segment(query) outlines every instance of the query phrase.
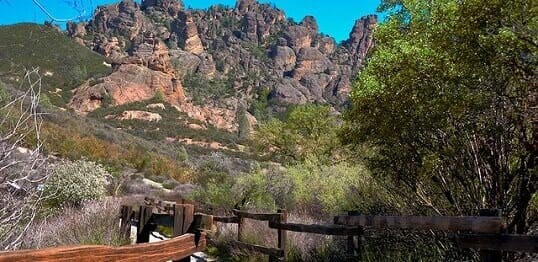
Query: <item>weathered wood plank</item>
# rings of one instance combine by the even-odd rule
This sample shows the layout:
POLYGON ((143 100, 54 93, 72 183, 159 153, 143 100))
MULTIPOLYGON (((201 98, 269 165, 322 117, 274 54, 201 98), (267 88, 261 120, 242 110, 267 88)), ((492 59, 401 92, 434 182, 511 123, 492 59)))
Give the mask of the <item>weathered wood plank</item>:
POLYGON ((173 227, 173 236, 177 236, 182 235, 185 231, 183 230, 184 224, 184 206, 180 204, 175 204, 174 207, 173 224, 172 229, 173 227))
POLYGON ((252 213, 244 211, 234 209, 233 212, 236 216, 246 218, 263 221, 278 221, 280 217, 280 213, 252 213))
POLYGON ((25 250, 9 252, 0 252, 0 262, 19 262, 42 261, 80 261, 84 262, 89 261, 118 261, 122 262, 141 261, 162 261, 177 260, 188 257, 195 252, 202 251, 205 249, 205 239, 200 241, 198 246, 195 245, 195 237, 192 233, 168 240, 152 243, 146 243, 119 247, 101 246, 85 246, 63 247, 34 250, 25 250))
POLYGON ((497 250, 519 252, 538 253, 538 236, 524 235, 500 234, 458 234, 455 239, 458 246, 462 248, 468 248, 488 250, 497 250))
POLYGON ((192 233, 192 232, 188 230, 191 230, 191 226, 194 220, 194 206, 190 204, 184 204, 184 214, 183 229, 183 233, 187 233, 188 232, 192 233))
MULTIPOLYGON (((278 229, 277 234, 277 245, 278 249, 283 250, 283 255, 281 258, 277 257, 270 257, 270 260, 277 261, 282 260, 286 261, 286 252, 285 252, 287 244, 287 232, 286 230, 281 228, 282 229, 278 229)), ((283 224, 287 222, 287 210, 283 209, 279 209, 278 212, 280 215, 278 223, 283 224)), ((270 224, 274 221, 269 221, 270 224)))
POLYGON ((271 248, 258 245, 251 244, 238 241, 231 241, 230 244, 236 248, 241 249, 257 252, 269 255, 271 256, 280 257, 284 256, 284 250, 275 248, 271 248))
POLYGON ((137 236, 136 243, 144 243, 149 242, 150 234, 152 230, 152 228, 150 228, 150 222, 153 210, 152 211, 152 207, 148 206, 140 206, 137 230, 137 236))
POLYGON ((362 228, 359 226, 354 226, 336 225, 330 224, 326 225, 316 224, 309 224, 287 223, 279 223, 269 222, 269 227, 275 229, 279 229, 296 232, 310 233, 326 235, 345 235, 343 236, 352 235, 358 235, 362 233, 362 228))
POLYGON ((407 229, 418 230, 434 230, 454 232, 496 233, 502 233, 506 228, 506 220, 501 217, 488 217, 468 216, 464 217, 452 216, 434 216, 430 217, 424 216, 364 216, 336 216, 334 220, 335 224, 357 226, 383 228, 407 229))
POLYGON ((131 206, 127 206, 123 205, 121 207, 121 213, 120 220, 121 218, 120 230, 122 237, 127 238, 125 239, 129 238, 130 234, 131 224, 131 220, 134 214, 133 210, 131 206))

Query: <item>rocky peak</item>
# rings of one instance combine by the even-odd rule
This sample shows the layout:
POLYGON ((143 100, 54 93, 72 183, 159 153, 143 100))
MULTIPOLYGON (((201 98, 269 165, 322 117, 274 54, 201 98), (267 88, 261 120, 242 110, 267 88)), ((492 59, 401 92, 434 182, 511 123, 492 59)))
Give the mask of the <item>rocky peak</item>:
POLYGON ((356 21, 350 34, 349 39, 342 44, 349 50, 356 65, 361 64, 364 60, 368 51, 370 50, 373 45, 373 41, 372 34, 373 30, 377 24, 377 15, 370 15, 361 18, 356 21))
POLYGON ((98 7, 89 23, 89 25, 94 31, 110 35, 123 36, 129 39, 132 39, 138 35, 145 24, 149 24, 141 9, 140 11, 140 6, 132 0, 124 0, 117 4, 98 7))
POLYGON ((235 9, 239 12, 241 13, 252 12, 256 11, 258 4, 259 3, 255 0, 238 0, 236 3, 235 9))
POLYGON ((167 12, 170 16, 175 17, 177 17, 178 13, 183 9, 183 2, 179 0, 142 0, 141 7, 142 10, 146 10, 152 8, 160 11, 167 12))
MULTIPOLYGON (((273 99, 277 101, 270 108, 275 111, 284 110, 286 105, 311 102, 326 103, 339 109, 347 103, 352 80, 362 66, 368 52, 373 47, 372 32, 377 22, 377 16, 367 16, 357 20, 349 37, 342 45, 337 45, 334 38, 320 34, 316 18, 306 15, 298 25, 288 21, 283 11, 269 4, 259 3, 255 0, 238 0, 234 8, 214 6, 207 10, 184 9, 180 0, 143 0, 140 6, 131 0, 117 4, 99 7, 89 24, 68 24, 68 34, 81 42, 84 34, 93 34, 93 40, 83 40, 84 44, 114 61, 115 71, 111 76, 102 79, 106 84, 81 87, 74 97, 72 106, 83 111, 91 111, 100 103, 95 98, 103 97, 103 93, 113 96, 118 103, 130 102, 151 97, 158 90, 163 92, 167 98, 182 110, 193 115, 203 115, 205 119, 219 110, 236 110, 239 103, 245 105, 257 99, 273 99), (195 114, 196 108, 190 101, 201 101, 205 105, 210 105, 218 110, 203 110, 195 114), (270 97, 257 97, 268 88, 270 97), (185 84, 187 94, 183 95, 182 84, 185 84)), ((229 120, 226 125, 217 124, 229 128, 229 120)))
POLYGON ((194 22, 193 17, 191 13, 186 11, 182 11, 178 13, 178 18, 172 26, 172 30, 178 35, 179 39, 179 45, 182 46, 185 51, 195 54, 201 54, 204 50, 198 31, 196 24, 194 22))
POLYGON ((160 39, 156 37, 155 33, 147 31, 143 34, 138 36, 135 40, 133 44, 132 56, 136 57, 141 64, 153 70, 158 71, 174 76, 175 72, 170 61, 168 49, 165 43, 160 39))
POLYGON ((313 32, 317 33, 319 29, 316 19, 312 16, 305 16, 301 22, 299 24, 309 29, 313 32))

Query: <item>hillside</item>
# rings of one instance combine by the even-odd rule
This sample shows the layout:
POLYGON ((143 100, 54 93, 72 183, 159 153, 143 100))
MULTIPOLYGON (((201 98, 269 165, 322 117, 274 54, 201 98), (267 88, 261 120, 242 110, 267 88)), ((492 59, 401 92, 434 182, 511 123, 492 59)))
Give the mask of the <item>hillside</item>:
POLYGON ((371 31, 376 25, 376 16, 370 16, 358 19, 348 40, 338 44, 330 37, 319 33, 315 18, 308 16, 298 23, 286 18, 283 11, 274 6, 245 0, 238 1, 235 7, 213 6, 206 10, 185 9, 180 1, 144 1, 140 4, 126 0, 115 4, 99 7, 87 23, 69 23, 66 34, 52 27, 27 24, 1 27, 0 56, 11 62, 0 65, 1 80, 16 87, 24 68, 39 66, 45 88, 44 99, 59 107, 70 109, 146 140, 162 143, 183 145, 190 153, 200 154, 217 151, 245 158, 258 157, 245 139, 240 139, 238 133, 253 132, 259 123, 285 116, 288 109, 301 104, 327 104, 335 113, 346 107, 351 86, 350 81, 361 67, 368 51, 372 46, 371 31))
POLYGON ((10 26, 0 26, 0 61, 0 77, 4 82, 17 85, 22 78, 23 69, 39 68, 41 73, 44 77, 43 84, 47 95, 57 106, 65 106, 71 95, 70 90, 79 85, 88 78, 107 75, 111 72, 111 68, 106 66, 104 57, 78 44, 61 32, 54 28, 32 24, 19 24, 10 26))

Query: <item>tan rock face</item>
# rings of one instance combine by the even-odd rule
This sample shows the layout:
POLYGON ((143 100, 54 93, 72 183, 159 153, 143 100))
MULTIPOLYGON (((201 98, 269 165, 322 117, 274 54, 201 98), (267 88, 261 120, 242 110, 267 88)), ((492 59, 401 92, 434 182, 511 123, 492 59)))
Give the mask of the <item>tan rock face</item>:
POLYGON ((119 116, 116 117, 116 119, 121 120, 140 120, 152 122, 158 122, 163 119, 162 118, 159 114, 145 111, 139 111, 133 110, 135 111, 126 111, 122 112, 119 116))
POLYGON ((178 111, 186 113, 190 118, 198 120, 212 125, 217 128, 224 129, 233 132, 237 131, 237 123, 235 123, 236 115, 234 111, 226 109, 213 107, 209 106, 198 106, 188 103, 184 103, 176 106, 176 108, 178 111))
POLYGON ((191 14, 186 12, 179 12, 178 19, 174 25, 174 30, 180 37, 184 41, 181 43, 184 47, 184 50, 191 53, 196 54, 200 54, 204 52, 204 50, 201 39, 198 33, 198 30, 194 22, 191 14))
POLYGON ((110 97, 114 105, 118 105, 150 99, 159 92, 163 94, 165 99, 172 104, 180 104, 186 99, 180 82, 173 79, 170 75, 138 65, 129 64, 119 66, 117 71, 106 77, 101 78, 94 84, 88 82, 75 89, 71 100, 69 106, 79 112, 86 113, 94 110, 100 107, 106 97, 110 97))
POLYGON ((321 73, 326 71, 330 68, 332 64, 329 59, 325 56, 317 49, 310 47, 306 48, 302 48, 299 53, 297 57, 297 65, 293 73, 293 77, 296 79, 301 79, 305 74, 314 73, 321 73))
POLYGON ((310 30, 308 28, 301 26, 292 26, 288 29, 289 30, 285 32, 284 37, 287 41, 289 46, 294 50, 297 52, 302 48, 306 48, 311 46, 312 42, 312 38, 310 34, 310 30))
POLYGON ((138 62, 139 61, 145 66, 151 69, 172 75, 176 74, 170 60, 168 49, 166 45, 162 40, 158 38, 151 32, 146 32, 143 36, 138 39, 138 43, 135 44, 133 54, 134 57, 139 58, 138 62))

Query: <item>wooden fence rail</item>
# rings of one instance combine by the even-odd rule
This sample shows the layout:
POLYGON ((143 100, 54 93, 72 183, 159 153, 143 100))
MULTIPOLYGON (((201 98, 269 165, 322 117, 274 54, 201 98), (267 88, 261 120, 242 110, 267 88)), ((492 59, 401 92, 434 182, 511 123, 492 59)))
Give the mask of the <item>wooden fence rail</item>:
POLYGON ((0 252, 0 262, 20 262, 43 261, 119 261, 123 262, 138 261, 161 261, 178 260, 186 258, 197 252, 202 251, 206 248, 205 235, 201 239, 196 246, 194 234, 187 234, 169 240, 151 243, 146 243, 117 247, 90 245, 51 248, 35 250, 24 250, 9 252, 0 252))
POLYGON ((287 212, 281 208, 274 213, 254 213, 241 210, 233 210, 233 216, 215 216, 204 213, 214 209, 205 207, 199 208, 193 202, 182 200, 174 202, 158 201, 146 198, 143 205, 134 207, 122 206, 120 231, 127 238, 132 224, 137 226, 137 237, 136 242, 141 244, 120 247, 92 246, 65 247, 37 250, 27 250, 11 252, 0 252, 0 262, 9 261, 43 261, 47 260, 64 261, 168 261, 186 261, 191 254, 204 249, 208 240, 205 231, 217 232, 217 223, 234 223, 238 225, 237 240, 231 241, 231 245, 237 248, 267 254, 270 261, 286 261, 287 231, 328 235, 347 236, 348 256, 360 256, 361 248, 361 236, 367 228, 418 230, 429 230, 453 232, 456 244, 462 248, 471 248, 480 250, 481 261, 501 261, 501 251, 528 252, 538 252, 538 236, 515 235, 503 234, 506 229, 506 219, 500 216, 500 210, 485 210, 478 216, 457 217, 453 216, 436 217, 416 216, 366 216, 350 211, 347 215, 334 217, 334 224, 304 224, 287 222, 287 212), (277 247, 269 247, 243 242, 244 219, 266 221, 269 228, 277 230, 277 247), (172 239, 149 244, 149 236, 159 225, 172 228, 172 239))
POLYGON ((500 233, 506 230, 506 220, 501 217, 491 217, 469 216, 465 217, 447 216, 368 216, 358 215, 356 216, 337 216, 333 219, 335 224, 344 225, 349 225, 366 227, 404 229, 417 230, 429 230, 453 232, 495 233, 500 233))

